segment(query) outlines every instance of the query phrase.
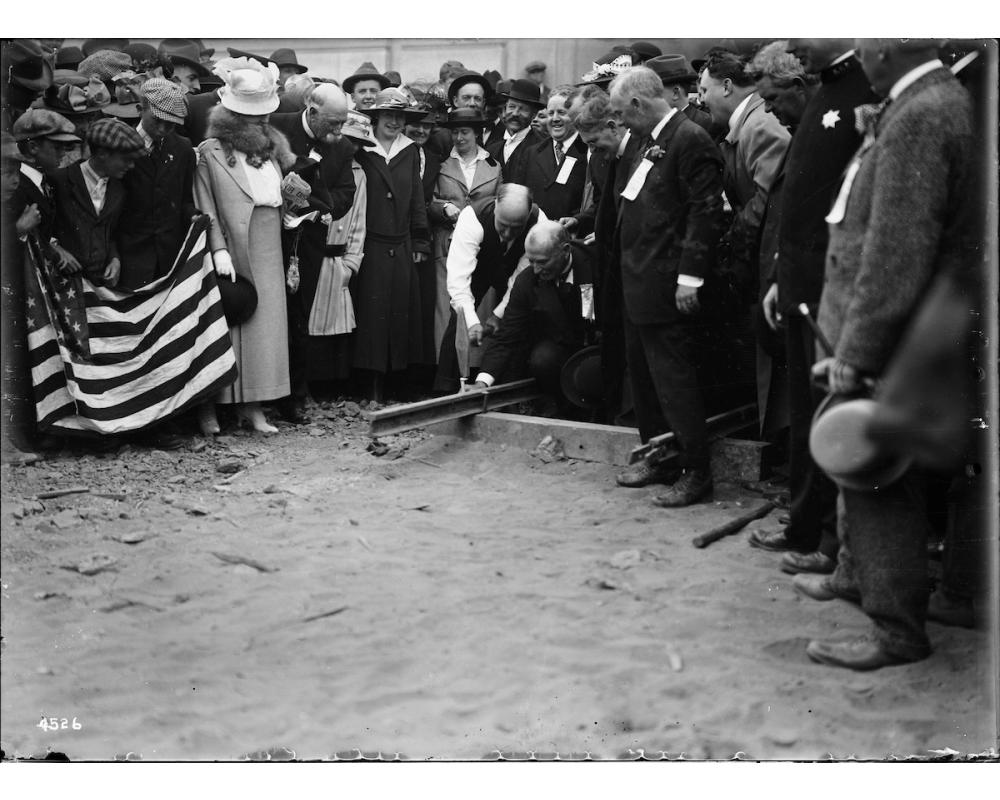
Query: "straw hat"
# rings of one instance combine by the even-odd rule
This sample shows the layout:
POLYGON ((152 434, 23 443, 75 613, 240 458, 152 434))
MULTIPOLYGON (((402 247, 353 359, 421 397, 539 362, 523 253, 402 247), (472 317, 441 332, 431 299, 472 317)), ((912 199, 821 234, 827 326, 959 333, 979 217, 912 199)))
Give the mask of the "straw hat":
POLYGON ((342 124, 341 131, 341 135, 353 139, 366 146, 374 146, 377 142, 374 137, 372 131, 372 122, 368 116, 357 111, 350 110, 346 121, 342 124))
POLYGON ((219 93, 221 105, 235 113, 253 116, 269 114, 275 111, 280 103, 277 92, 278 68, 273 62, 265 65, 253 59, 242 57, 226 59, 216 65, 214 72, 223 80, 224 84, 219 93))
POLYGON ((399 111, 411 117, 423 117, 427 114, 426 110, 413 107, 404 93, 399 89, 391 87, 382 90, 376 96, 375 106, 360 111, 370 117, 381 111, 399 111))

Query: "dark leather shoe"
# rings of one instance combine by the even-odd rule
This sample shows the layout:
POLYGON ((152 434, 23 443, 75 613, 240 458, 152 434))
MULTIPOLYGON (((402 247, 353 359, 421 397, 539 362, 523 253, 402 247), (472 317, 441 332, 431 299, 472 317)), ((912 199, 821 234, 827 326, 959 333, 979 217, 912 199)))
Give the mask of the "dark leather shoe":
POLYGON ((711 473, 706 470, 685 470, 681 477, 669 487, 665 493, 655 496, 652 501, 657 506, 670 508, 687 506, 695 503, 711 494, 713 490, 713 482, 711 473))
POLYGON ((615 477, 619 486, 631 488, 638 488, 657 483, 668 484, 676 480, 680 473, 678 469, 659 464, 653 465, 649 464, 647 460, 643 460, 626 468, 615 477))
POLYGON ((829 575, 810 573, 801 573, 795 575, 793 579, 793 585, 797 592, 811 599, 823 602, 838 599, 842 599, 856 603, 860 602, 860 594, 842 590, 834 585, 829 575))
POLYGON ((806 573, 827 574, 832 574, 837 566, 835 561, 819 551, 808 553, 788 552, 783 555, 780 562, 780 569, 784 572, 790 574, 806 573))
POLYGON ((282 419, 295 425, 304 425, 309 423, 309 419, 306 413, 305 404, 302 400, 295 399, 291 400, 286 400, 276 404, 276 408, 282 419))
POLYGON ((135 444, 152 449, 157 449, 165 451, 173 451, 178 450, 186 446, 187 442, 185 438, 175 434, 162 430, 153 430, 136 435, 132 440, 135 444))
POLYGON ((857 670, 872 670, 887 666, 905 663, 919 659, 904 658, 890 653, 878 642, 865 636, 843 640, 811 640, 805 649, 811 659, 820 663, 857 670))
POLYGON ((787 539, 786 531, 767 531, 760 529, 755 529, 749 533, 748 542, 751 547, 774 552, 781 552, 798 549, 787 539))

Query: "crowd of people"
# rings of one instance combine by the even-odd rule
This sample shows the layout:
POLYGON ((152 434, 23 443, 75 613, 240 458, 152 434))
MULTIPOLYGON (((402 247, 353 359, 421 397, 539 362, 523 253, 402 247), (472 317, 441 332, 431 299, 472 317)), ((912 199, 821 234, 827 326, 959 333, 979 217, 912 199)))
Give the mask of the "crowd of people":
MULTIPOLYGON (((136 291, 169 274, 192 219, 207 214, 209 251, 224 303, 239 377, 191 412, 203 435, 220 433, 219 406, 259 433, 274 433, 266 408, 293 424, 306 422, 309 395, 333 389, 374 399, 414 399, 533 377, 544 395, 533 412, 637 427, 642 443, 671 430, 681 458, 661 461, 657 452, 616 476, 622 488, 664 484, 654 503, 669 508, 701 503, 713 493, 706 417, 742 402, 757 402, 761 435, 786 449, 789 465, 787 522, 781 532, 752 532, 749 545, 777 553, 802 595, 821 601, 839 598, 859 603, 872 620, 871 635, 849 640, 816 639, 807 649, 814 660, 861 670, 917 660, 931 652, 924 619, 972 626, 984 585, 975 547, 952 543, 945 580, 928 602, 926 476, 916 463, 888 482, 870 473, 828 477, 809 448, 814 418, 830 397, 856 398, 888 375, 931 289, 943 281, 967 287, 983 242, 977 214, 974 100, 963 84, 975 80, 979 51, 928 40, 799 39, 718 45, 693 61, 641 41, 614 47, 573 85, 546 86, 542 61, 509 79, 447 61, 436 84, 419 86, 365 62, 350 76, 316 77, 286 47, 266 56, 232 48, 220 59, 197 40, 168 39, 155 46, 123 40, 89 40, 79 49, 55 40, 8 40, 3 52, 4 304, 14 334, 5 340, 5 381, 5 421, 23 451, 53 446, 31 414, 31 378, 16 354, 27 251, 41 252, 45 267, 94 285, 136 291)), ((934 475, 937 484, 969 482, 962 458, 934 475)), ((966 490, 948 530, 953 533, 977 493, 966 490)), ((176 438, 162 423, 147 433, 163 448, 176 438)))

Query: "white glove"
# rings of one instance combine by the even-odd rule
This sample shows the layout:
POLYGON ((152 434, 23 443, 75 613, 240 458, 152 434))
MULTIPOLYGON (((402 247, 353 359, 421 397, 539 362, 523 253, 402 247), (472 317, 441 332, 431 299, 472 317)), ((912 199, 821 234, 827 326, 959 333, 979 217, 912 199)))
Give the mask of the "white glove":
POLYGON ((218 278, 229 278, 231 282, 235 282, 236 278, 236 272, 231 259, 230 255, 227 250, 221 249, 213 253, 213 261, 218 278))

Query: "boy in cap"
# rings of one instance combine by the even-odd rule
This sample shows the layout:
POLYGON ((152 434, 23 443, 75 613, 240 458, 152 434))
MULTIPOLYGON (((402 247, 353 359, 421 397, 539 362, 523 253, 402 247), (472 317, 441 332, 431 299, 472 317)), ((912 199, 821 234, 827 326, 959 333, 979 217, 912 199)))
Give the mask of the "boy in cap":
POLYGON ((95 121, 86 132, 91 155, 87 160, 59 170, 52 176, 56 205, 56 220, 54 232, 59 241, 76 259, 78 269, 92 282, 113 286, 118 283, 121 267, 116 238, 118 224, 125 201, 125 191, 122 180, 146 147, 142 136, 126 123, 113 117, 95 121))
POLYGON ((150 78, 140 87, 141 118, 136 130, 143 141, 144 149, 135 160, 134 167, 124 178, 126 201, 119 224, 118 245, 122 268, 121 285, 134 290, 165 275, 173 264, 196 209, 193 200, 193 178, 197 159, 190 142, 176 133, 175 126, 183 124, 187 111, 183 88, 164 78, 150 78))
POLYGON ((45 109, 28 109, 14 124, 12 133, 20 156, 20 179, 7 206, 15 218, 17 238, 23 243, 29 236, 37 235, 39 244, 58 266, 78 271, 79 265, 73 256, 64 249, 52 235, 56 211, 51 179, 81 141, 75 133, 73 123, 55 112, 45 109))

